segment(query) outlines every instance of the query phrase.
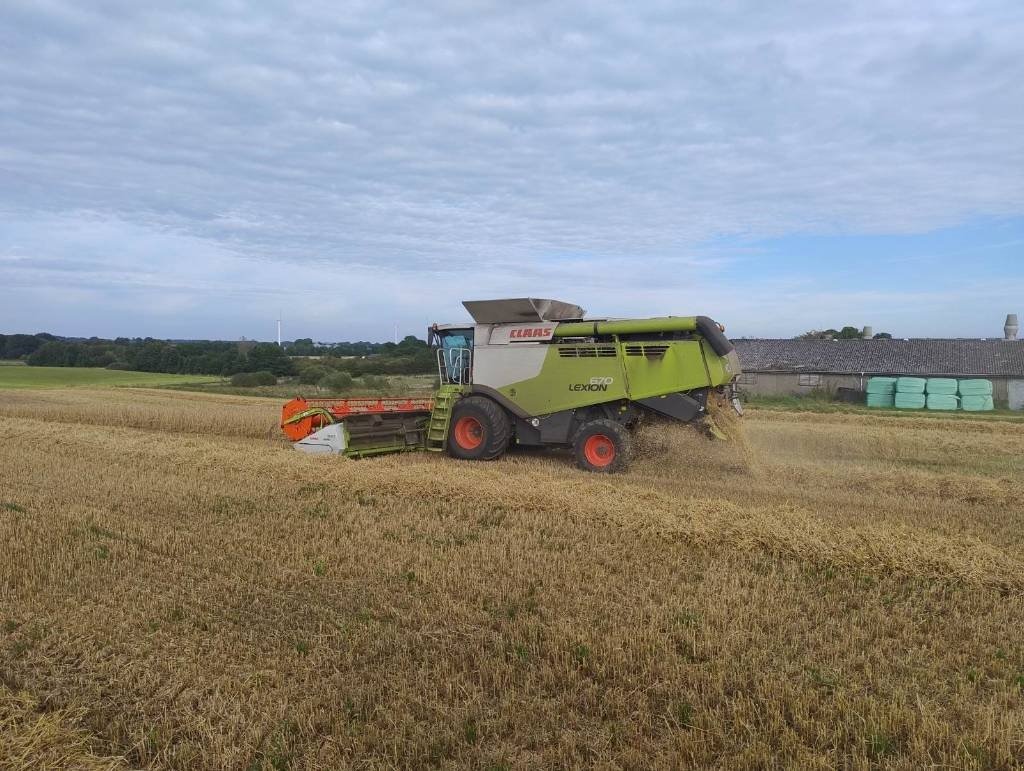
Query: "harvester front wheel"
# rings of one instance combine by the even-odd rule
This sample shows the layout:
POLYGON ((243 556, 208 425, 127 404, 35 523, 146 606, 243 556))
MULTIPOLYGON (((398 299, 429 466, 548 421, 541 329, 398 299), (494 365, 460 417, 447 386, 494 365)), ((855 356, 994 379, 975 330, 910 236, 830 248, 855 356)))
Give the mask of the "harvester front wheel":
POLYGON ((573 440, 573 447, 577 464, 582 469, 593 472, 610 473, 625 470, 629 463, 632 453, 632 443, 628 429, 619 422, 608 419, 597 419, 584 424, 577 432, 573 440))
POLYGON ((448 440, 448 452, 455 458, 477 460, 492 460, 503 454, 508 447, 511 437, 511 422, 503 409, 493 401, 485 397, 471 396, 459 400, 453 410, 448 440))

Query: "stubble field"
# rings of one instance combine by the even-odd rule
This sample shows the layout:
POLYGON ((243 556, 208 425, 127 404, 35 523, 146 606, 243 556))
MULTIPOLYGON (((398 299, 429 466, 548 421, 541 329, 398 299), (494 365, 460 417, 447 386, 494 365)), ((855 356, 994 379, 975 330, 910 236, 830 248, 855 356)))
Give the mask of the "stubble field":
POLYGON ((300 455, 276 435, 279 401, 139 390, 3 391, 0 405, 0 768, 510 768, 1015 768, 1024 760, 1024 435, 1019 422, 754 411, 743 421, 749 447, 711 443, 685 428, 650 428, 631 472, 610 478, 578 472, 564 453, 517 452, 489 465, 463 463, 425 453, 358 461, 300 455))

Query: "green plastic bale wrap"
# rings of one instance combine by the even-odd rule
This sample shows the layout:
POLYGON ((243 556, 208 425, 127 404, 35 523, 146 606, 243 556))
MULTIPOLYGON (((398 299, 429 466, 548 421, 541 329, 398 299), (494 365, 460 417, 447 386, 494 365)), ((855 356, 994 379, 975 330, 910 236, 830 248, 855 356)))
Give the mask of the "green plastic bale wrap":
POLYGON ((868 380, 866 390, 867 394, 887 394, 892 395, 895 391, 897 378, 893 377, 873 377, 868 380))
POLYGON ((928 378, 926 385, 926 393, 930 395, 951 395, 955 396, 958 392, 958 380, 951 378, 928 378))
POLYGON ((991 381, 986 379, 964 379, 959 381, 958 385, 960 395, 964 396, 969 395, 991 396, 993 392, 991 381))
POLYGON ((968 411, 988 411, 994 409, 993 399, 991 395, 968 394, 961 397, 961 405, 963 410, 968 411))
POLYGON ((866 406, 876 408, 890 408, 894 407, 894 393, 872 393, 868 392, 866 399, 866 406))
POLYGON ((929 410, 957 410, 959 406, 959 400, 957 396, 948 394, 938 393, 928 393, 926 405, 929 410))
POLYGON ((926 396, 922 393, 910 393, 896 392, 894 400, 894 406, 899 409, 923 409, 926 405, 926 396))
POLYGON ((927 381, 925 378, 913 377, 901 377, 897 379, 896 393, 915 394, 924 394, 927 381))

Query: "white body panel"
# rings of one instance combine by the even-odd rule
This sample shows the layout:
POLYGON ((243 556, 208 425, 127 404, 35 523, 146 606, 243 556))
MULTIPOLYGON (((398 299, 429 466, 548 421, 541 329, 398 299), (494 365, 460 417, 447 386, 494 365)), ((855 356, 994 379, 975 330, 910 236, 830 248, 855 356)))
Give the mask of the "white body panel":
POLYGON ((346 439, 343 425, 339 423, 322 428, 293 445, 294 449, 311 454, 340 454, 346 449, 346 439))
POLYGON ((530 324, 510 324, 496 325, 491 328, 488 345, 517 345, 525 343, 533 343, 551 340, 555 329, 557 325, 552 323, 534 323, 530 324))
POLYGON ((550 347, 539 341, 551 339, 556 324, 525 324, 491 325, 481 324, 474 327, 473 383, 479 385, 497 389, 506 385, 535 377, 540 374, 550 347), (533 329, 547 329, 551 330, 543 337, 539 332, 537 337, 525 338, 523 342, 514 341, 510 337, 512 330, 533 329))

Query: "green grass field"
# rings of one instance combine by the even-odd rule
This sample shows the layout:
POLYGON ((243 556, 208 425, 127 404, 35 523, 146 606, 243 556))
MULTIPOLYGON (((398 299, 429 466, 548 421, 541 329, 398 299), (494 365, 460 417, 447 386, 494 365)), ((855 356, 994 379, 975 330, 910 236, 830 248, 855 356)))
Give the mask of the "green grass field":
POLYGON ((220 379, 207 375, 180 375, 112 370, 98 368, 44 367, 15 366, 0 366, 0 389, 43 388, 61 388, 81 386, 97 387, 112 386, 161 386, 177 384, 212 382, 220 379))

